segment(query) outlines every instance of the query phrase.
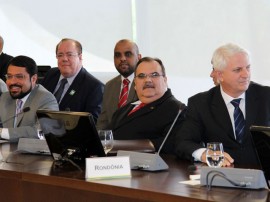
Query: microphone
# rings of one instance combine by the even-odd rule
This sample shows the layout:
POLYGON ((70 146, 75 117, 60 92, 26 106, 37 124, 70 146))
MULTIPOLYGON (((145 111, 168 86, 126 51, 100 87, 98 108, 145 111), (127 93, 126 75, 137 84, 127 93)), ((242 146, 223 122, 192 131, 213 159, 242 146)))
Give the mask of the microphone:
POLYGON ((3 127, 3 123, 4 124, 10 120, 13 119, 19 115, 27 112, 30 111, 30 107, 25 107, 25 109, 24 107, 22 111, 7 119, 0 123, 0 126, 3 127))
POLYGON ((158 151, 157 154, 161 154, 160 153, 165 143, 171 132, 171 131, 173 128, 178 118, 182 111, 182 109, 179 109, 179 110, 175 118, 168 131, 161 145, 160 146, 158 151))

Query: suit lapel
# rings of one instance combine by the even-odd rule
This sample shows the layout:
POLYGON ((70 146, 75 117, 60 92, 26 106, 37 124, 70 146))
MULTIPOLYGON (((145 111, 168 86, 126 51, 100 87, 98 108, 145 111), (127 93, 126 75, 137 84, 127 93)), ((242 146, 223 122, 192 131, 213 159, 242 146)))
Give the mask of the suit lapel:
POLYGON ((71 85, 68 89, 61 101, 60 104, 61 108, 65 108, 62 106, 66 106, 68 102, 73 99, 73 95, 75 95, 78 90, 84 86, 81 85, 81 81, 85 80, 84 79, 85 71, 85 69, 81 68, 80 72, 78 74, 75 78, 71 85))
MULTIPOLYGON (((257 111, 258 107, 257 100, 258 100, 256 92, 251 92, 251 91, 249 88, 246 92, 246 108, 245 106, 246 114, 246 125, 249 126, 253 123, 255 122, 255 118, 258 116, 256 115, 258 110, 257 111)), ((248 127, 247 129, 249 129, 248 127)))
MULTIPOLYGON (((36 93, 39 86, 39 84, 37 84, 34 88, 30 93, 30 94, 25 103, 23 107, 24 110, 26 107, 30 107, 30 111, 31 110, 31 106, 30 104, 32 100, 33 96, 35 96, 36 93)), ((16 127, 20 127, 18 126, 20 125, 25 113, 22 113, 17 116, 16 127)))
POLYGON ((137 96, 136 92, 134 86, 135 88, 135 84, 133 79, 133 83, 132 81, 131 86, 129 93, 127 102, 131 102, 138 99, 137 96))
POLYGON ((231 120, 229 114, 228 110, 223 99, 220 91, 220 87, 216 87, 218 88, 215 88, 211 105, 211 109, 210 112, 212 113, 212 117, 214 117, 214 119, 219 127, 223 128, 222 129, 221 131, 225 131, 225 132, 230 138, 235 139, 231 120))

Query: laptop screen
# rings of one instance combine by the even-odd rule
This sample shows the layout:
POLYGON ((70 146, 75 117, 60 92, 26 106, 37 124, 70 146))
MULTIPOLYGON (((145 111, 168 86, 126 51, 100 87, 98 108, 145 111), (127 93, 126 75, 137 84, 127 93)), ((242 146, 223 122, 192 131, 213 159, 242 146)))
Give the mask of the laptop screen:
POLYGON ((85 158, 92 157, 98 157, 105 156, 105 154, 100 140, 95 126, 94 120, 91 114, 86 112, 74 112, 60 111, 42 110, 38 110, 37 115, 41 130, 47 142, 49 148, 52 155, 55 160, 63 160, 66 158, 74 161, 77 163, 85 163, 85 158))
POLYGON ((256 150, 259 161, 261 165, 261 168, 263 171, 268 182, 269 180, 270 182, 270 127, 262 126, 251 126, 250 130, 252 135, 253 142, 256 150))

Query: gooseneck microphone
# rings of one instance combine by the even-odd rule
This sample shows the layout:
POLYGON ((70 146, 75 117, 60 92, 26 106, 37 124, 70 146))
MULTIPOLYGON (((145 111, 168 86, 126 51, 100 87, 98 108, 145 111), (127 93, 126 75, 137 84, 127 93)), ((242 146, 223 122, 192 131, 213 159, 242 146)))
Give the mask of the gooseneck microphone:
POLYGON ((27 112, 30 111, 30 107, 25 107, 25 109, 24 107, 22 111, 18 113, 13 116, 12 116, 9 118, 5 120, 0 123, 0 127, 3 127, 3 123, 4 124, 10 120, 13 119, 19 115, 27 112))

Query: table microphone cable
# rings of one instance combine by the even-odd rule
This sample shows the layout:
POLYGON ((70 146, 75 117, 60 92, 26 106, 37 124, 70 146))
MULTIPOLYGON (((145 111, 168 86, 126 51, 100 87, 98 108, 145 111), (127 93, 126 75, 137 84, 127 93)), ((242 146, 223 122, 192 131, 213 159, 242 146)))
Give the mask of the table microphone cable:
POLYGON ((243 182, 239 183, 232 180, 227 177, 223 172, 219 171, 211 170, 213 171, 208 172, 206 178, 206 185, 208 190, 210 191, 212 186, 213 181, 216 176, 218 176, 226 180, 231 184, 234 186, 238 187, 242 187, 243 188, 247 186, 247 184, 243 182), (212 177, 211 178, 209 183, 209 178, 210 176, 208 175, 212 174, 213 173, 212 177))

